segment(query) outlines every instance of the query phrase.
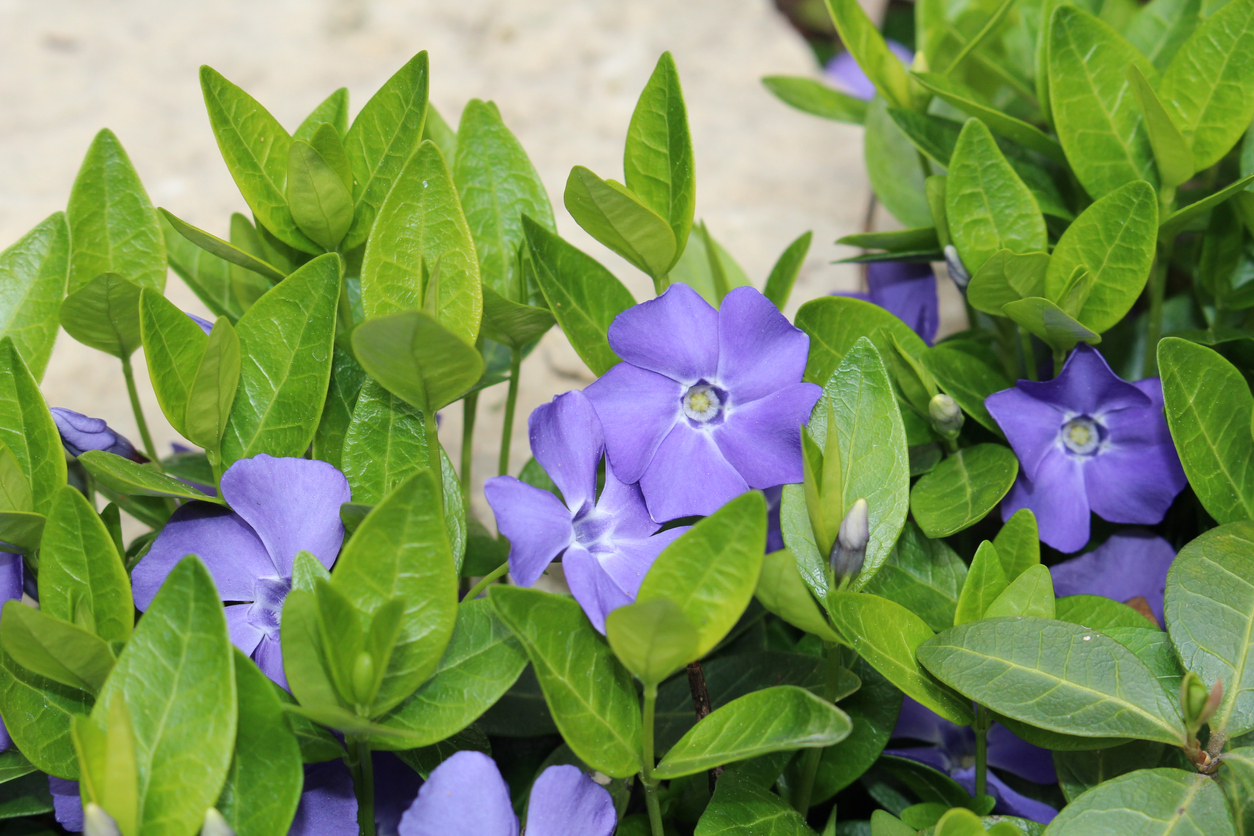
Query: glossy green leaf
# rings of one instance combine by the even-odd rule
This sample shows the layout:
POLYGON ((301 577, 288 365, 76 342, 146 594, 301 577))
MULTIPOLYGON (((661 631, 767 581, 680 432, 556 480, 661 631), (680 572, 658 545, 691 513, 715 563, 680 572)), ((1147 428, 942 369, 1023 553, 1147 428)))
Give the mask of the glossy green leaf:
POLYGON ((976 310, 1004 317, 1003 306, 1026 297, 1042 296, 1045 292, 1045 277, 1050 260, 1049 253, 1037 252, 1017 254, 1006 249, 993 254, 973 275, 967 289, 968 300, 976 310))
POLYGON ((852 669, 862 682, 860 689, 840 701, 839 706, 852 720, 853 728, 849 736, 839 744, 824 750, 816 777, 812 802, 817 805, 854 782, 878 759, 892 735, 903 700, 902 693, 863 659, 858 659, 852 669))
MULTIPOLYGON (((232 283, 232 265, 223 259, 204 250, 189 241, 176 231, 164 215, 159 212, 167 249, 169 265, 215 316, 226 316, 235 323, 246 308, 233 292, 232 283)), ((261 291, 267 288, 269 283, 249 271, 243 271, 243 275, 251 276, 261 291)))
POLYGON ((1159 178, 1164 188, 1173 188, 1187 181, 1195 171, 1193 156, 1189 145, 1174 122, 1146 77, 1136 65, 1132 63, 1128 69, 1129 79, 1142 111, 1145 126, 1155 157, 1159 178))
POLYGON ((1166 416, 1184 471, 1203 506, 1218 523, 1226 523, 1254 519, 1254 443, 1249 428, 1254 409, 1254 399, 1244 378, 1235 367, 1212 349, 1177 338, 1167 338, 1158 344, 1158 365, 1161 372, 1166 416))
POLYGON ((1005 575, 1008 581, 1012 582, 1028 569, 1040 564, 1040 547, 1038 527, 1036 517, 1030 509, 1021 508, 1013 513, 998 532, 993 541, 1005 575))
POLYGON ((1035 617, 1051 619, 1055 617, 1055 601, 1052 581, 1048 568, 1039 564, 1026 570, 1008 585, 984 610, 983 617, 989 618, 1004 617, 1035 617))
POLYGON ((214 325, 188 392, 184 428, 187 439, 208 450, 217 450, 236 394, 241 368, 240 340, 229 320, 221 317, 214 325))
POLYGON ((621 666, 602 637, 597 634, 574 599, 525 588, 497 585, 491 588, 490 601, 502 619, 526 649, 554 719, 567 744, 584 762, 608 776, 625 778, 640 771, 641 731, 639 701, 629 673, 621 666))
POLYGON ((933 227, 935 223, 924 189, 926 174, 910 139, 894 122, 888 112, 886 101, 878 97, 870 102, 866 116, 864 139, 864 156, 867 173, 875 196, 901 224, 909 228, 933 227))
POLYGON ((242 356, 239 388, 230 413, 222 443, 223 464, 262 453, 277 456, 302 456, 313 438, 320 415, 308 407, 321 401, 327 391, 335 332, 336 306, 340 289, 340 264, 338 255, 328 254, 311 260, 270 291, 242 317, 236 327, 242 356))
POLYGON ((90 694, 98 693, 114 664, 114 657, 107 642, 85 629, 28 606, 20 601, 10 600, 3 606, 2 633, 4 651, 17 663, 36 675, 90 694))
POLYGON ((1236 836, 1222 792, 1216 782, 1206 776, 1177 769, 1143 769, 1108 780, 1075 798, 1049 826, 1050 836, 1123 836, 1128 833, 1144 836, 1236 836))
POLYGON ((184 483, 157 470, 152 465, 143 465, 105 451, 85 451, 77 460, 97 479, 101 486, 124 496, 177 497, 222 503, 220 499, 208 496, 184 483))
POLYGON ((612 181, 605 181, 583 166, 576 166, 571 171, 564 194, 565 206, 577 223, 596 239, 645 273, 655 278, 665 276, 680 253, 668 221, 624 187, 612 181))
POLYGON ((917 615, 933 630, 943 630, 953 625, 956 607, 968 571, 965 563, 944 541, 927 539, 914 523, 907 521, 887 561, 865 587, 866 591, 898 603, 917 615))
POLYGON ((461 397, 483 374, 483 359, 472 346, 425 314, 414 311, 369 320, 354 330, 352 340, 357 359, 367 373, 387 389, 401 397, 427 415, 434 415, 436 411, 461 397))
POLYGON ((31 554, 38 552, 46 517, 38 513, 17 511, 0 511, 0 544, 4 545, 7 551, 31 554))
POLYGON ((578 355, 595 375, 603 374, 620 360, 608 344, 607 334, 609 326, 618 314, 636 303, 631 294, 616 277, 594 259, 574 247, 533 220, 525 217, 524 228, 530 252, 536 268, 536 278, 550 309, 578 355))
POLYGON ((1004 572, 1000 558, 994 545, 988 541, 984 541, 979 546, 973 559, 957 603, 953 624, 956 625, 978 620, 985 617, 985 611, 1008 587, 1009 583, 1004 572))
POLYGON ((916 658, 918 648, 935 634, 917 615, 901 605, 875 595, 839 592, 829 595, 829 608, 833 622, 841 634, 870 665, 907 695, 954 723, 967 726, 972 722, 973 716, 969 701, 938 680, 920 665, 916 658))
POLYGON ((33 499, 30 486, 22 467, 8 447, 0 443, 0 509, 25 513, 33 510, 33 499))
POLYGON ((607 640, 619 661, 647 686, 655 686, 699 656, 698 645, 700 638, 696 628, 676 603, 664 598, 655 598, 618 607, 606 615, 605 626, 607 640))
POLYGON ((354 501, 368 505, 376 505, 396 487, 420 469, 430 467, 425 423, 421 412, 372 380, 367 380, 357 400, 344 442, 341 469, 349 481, 354 501))
POLYGON ((1106 24, 1075 5, 1060 4, 1052 15, 1049 28, 1048 71, 1051 106, 1054 124, 1068 161, 1077 178, 1091 196, 1097 199, 1135 180, 1145 180, 1155 187, 1158 182, 1153 153, 1138 104, 1127 77, 1127 67, 1134 64, 1152 84, 1157 74, 1147 59, 1106 24))
POLYGON ((341 87, 324 99, 306 118, 292 135, 293 140, 310 141, 314 134, 323 123, 331 124, 341 136, 346 135, 349 124, 349 90, 345 87, 341 87))
POLYGON ((828 10, 842 43, 854 58, 882 97, 898 107, 910 107, 911 101, 908 75, 900 59, 890 51, 879 30, 856 0, 826 0, 828 10))
POLYGON ((314 457, 328 462, 339 468, 341 464, 342 449, 358 396, 366 376, 349 349, 340 345, 333 348, 332 369, 328 391, 313 445, 314 457))
POLYGON ((732 771, 720 778, 714 793, 696 826, 695 836, 813 836, 813 832, 806 823, 805 819, 777 794, 732 771))
POLYGON ((1152 768, 1161 761, 1165 748, 1162 743, 1150 741, 1133 741, 1108 748, 1078 752, 1066 751, 1054 752, 1053 759, 1060 786, 1068 801, 1072 801, 1082 793, 1104 782, 1139 769, 1152 768))
POLYGON ((825 385, 847 354, 862 336, 869 337, 882 357, 892 350, 892 337, 913 356, 920 356, 927 345, 905 323, 882 308, 866 301, 847 297, 827 296, 810 301, 801 306, 795 318, 795 325, 810 336, 810 349, 804 380, 825 385))
POLYGON ((763 85, 774 95, 785 103, 805 113, 836 121, 860 125, 864 123, 867 110, 866 101, 836 90, 814 79, 797 76, 769 76, 762 79, 763 85))
POLYGON ((1134 737, 1181 745, 1185 736, 1178 706, 1165 695, 1150 670, 1129 650, 1112 639, 1078 625, 1041 618, 997 618, 967 623, 940 634, 919 647, 918 660, 933 674, 968 697, 1003 715, 1049 730, 1086 737, 1134 737))
POLYGON ((1178 699, 1184 673, 1168 634, 1157 628, 1147 617, 1143 626, 1133 627, 1108 627, 1102 631, 1131 650, 1147 665, 1170 699, 1178 699))
POLYGON ((174 568, 141 619, 101 693, 91 716, 99 723, 106 719, 109 705, 115 699, 123 700, 130 712, 135 736, 139 794, 139 821, 142 832, 157 834, 192 834, 203 819, 205 809, 214 804, 227 775, 235 745, 237 725, 236 683, 232 649, 221 601, 207 570, 196 557, 187 557, 174 568))
POLYGON ((65 298, 60 307, 59 317, 62 327, 79 342, 125 360, 141 345, 140 302, 141 288, 117 273, 102 273, 87 282, 65 298))
POLYGON ((1090 595, 1071 595, 1057 599, 1055 618, 1080 625, 1105 633, 1112 629, 1147 629, 1153 626, 1141 613, 1124 604, 1105 597, 1090 595))
POLYGON ((159 293, 150 289, 144 289, 139 298, 139 323, 151 384, 166 418, 177 431, 184 434, 189 394, 209 339, 200 326, 175 305, 159 293))
POLYGON ((343 710, 330 674, 319 628, 318 604, 312 589, 317 579, 308 579, 308 585, 293 577, 293 589, 285 599, 281 618, 281 644, 285 675, 292 693, 303 708, 320 711, 329 710, 343 710))
POLYGON ((984 404, 985 399, 995 392, 1010 388, 1013 383, 1005 374, 1003 365, 992 350, 983 344, 966 340, 948 340, 925 350, 919 358, 923 366, 933 377, 940 388, 951 397, 967 414, 981 425, 1000 436, 1001 431, 984 404))
POLYGON ((344 141, 355 181, 353 223, 343 243, 343 250, 348 251, 365 242, 389 192, 420 144, 428 111, 429 64, 427 51, 422 51, 412 58, 386 82, 364 106, 348 130, 344 141))
POLYGON ((69 233, 65 215, 59 212, 51 215, 0 254, 0 338, 11 337, 26 360, 35 378, 41 379, 51 353, 58 327, 58 309, 65 293, 69 272, 69 233))
POLYGON ((1185 546, 1175 558, 1168 574, 1164 610, 1167 628, 1184 668, 1199 675, 1208 687, 1217 680, 1223 680, 1223 700, 1210 722, 1211 733, 1233 737, 1254 729, 1254 521, 1231 523, 1206 532, 1185 546))
POLYGON ((796 558, 787 548, 766 554, 754 594, 766 609, 799 629, 818 636, 825 641, 838 642, 839 638, 831 628, 798 570, 796 558))
POLYGON ((66 465, 59 434, 37 384, 11 336, 0 337, 0 441, 12 452, 30 486, 35 511, 44 515, 48 513, 55 496, 66 479, 66 465))
MULTIPOLYGON (((1161 221, 1158 233, 1159 240, 1169 240, 1185 229, 1193 219, 1234 197, 1238 197, 1243 201, 1247 200, 1243 195, 1254 180, 1254 174, 1250 174, 1207 196, 1183 207, 1161 221)), ((1239 208, 1244 203, 1237 203, 1239 208)))
POLYGON ((910 492, 910 505, 916 521, 927 536, 935 538, 948 536, 969 527, 984 518, 1002 499, 1013 484, 1018 471, 1018 460, 1009 448, 995 444, 983 444, 961 450, 947 458, 933 470, 918 480, 910 492))
POLYGON ((404 311, 422 310, 437 317, 442 327, 471 345, 478 335, 482 309, 482 292, 475 242, 463 213, 454 180, 437 146, 424 142, 401 172, 378 213, 361 268, 362 305, 368 319, 404 311), (438 291, 429 304, 430 282, 438 275, 438 291))
POLYGON ((188 224, 163 208, 158 210, 164 222, 184 239, 205 252, 225 261, 248 270, 275 282, 281 281, 286 274, 260 257, 244 249, 188 224))
POLYGON ((1201 21, 1202 0, 1151 0, 1130 21, 1123 33, 1130 43, 1148 57, 1160 72, 1167 67, 1180 47, 1189 37, 1201 21))
POLYGON ((936 73, 915 73, 911 75, 926 90, 967 114, 978 119, 994 132, 1057 162, 1065 161, 1062 149, 1057 142, 1039 129, 992 106, 983 103, 973 91, 952 79, 936 73))
POLYGON ((1049 299, 1038 297, 1030 297, 1003 305, 1003 313, 1019 325, 1058 351, 1069 352, 1078 342, 1100 343, 1101 339, 1098 333, 1086 327, 1049 299))
POLYGON ((484 308, 482 326, 484 335, 513 348, 521 349, 538 339, 552 327, 556 320, 549 308, 516 303, 498 293, 485 283, 483 287, 484 308))
POLYGON ((333 250, 341 241, 353 221, 353 203, 350 183, 346 185, 339 171, 311 144, 302 140, 294 140, 289 144, 286 195, 293 219, 300 230, 325 250, 333 250))
POLYGON ((15 746, 40 770, 61 778, 77 780, 79 776, 79 764, 69 733, 73 716, 86 715, 92 708, 92 699, 88 694, 34 674, 17 663, 6 653, 0 652, 0 712, 15 746))

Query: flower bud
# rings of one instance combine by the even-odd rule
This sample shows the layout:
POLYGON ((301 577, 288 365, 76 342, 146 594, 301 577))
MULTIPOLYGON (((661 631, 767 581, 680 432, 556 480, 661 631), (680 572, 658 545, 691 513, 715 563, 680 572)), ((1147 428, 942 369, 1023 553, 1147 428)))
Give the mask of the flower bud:
POLYGON ((955 246, 951 244, 944 247, 944 253, 948 274, 960 290, 965 291, 972 277, 963 263, 955 246))
POLYGON ((942 436, 948 438, 956 438, 964 423, 964 417, 963 413, 951 396, 942 393, 934 396, 929 402, 928 411, 934 429, 942 436))
POLYGON ((855 578, 861 570, 869 537, 869 527, 868 504, 864 498, 859 498, 852 506, 841 523, 838 535, 830 557, 835 583, 839 586, 844 586, 855 578))
POLYGON ((128 440, 108 427, 104 420, 87 416, 65 408, 55 407, 50 410, 64 447, 73 456, 78 456, 85 452, 96 450, 112 453, 137 462, 146 462, 146 458, 139 454, 128 440))
POLYGON ((215 808, 210 807, 206 812, 200 836, 236 836, 235 832, 219 811, 215 808))
POLYGON ((87 836, 121 836, 120 831, 115 821, 104 809, 94 802, 88 802, 83 808, 83 833, 87 836))
POLYGON ((1180 702, 1186 724, 1191 729, 1195 730, 1208 721, 1217 709, 1222 699, 1223 688, 1222 681, 1217 680, 1209 690, 1197 674, 1191 671, 1182 678, 1180 694, 1180 702))
POLYGON ((351 678, 354 697, 359 703, 365 704, 374 699, 375 679, 374 660, 372 654, 368 651, 363 650, 358 655, 353 664, 351 678))

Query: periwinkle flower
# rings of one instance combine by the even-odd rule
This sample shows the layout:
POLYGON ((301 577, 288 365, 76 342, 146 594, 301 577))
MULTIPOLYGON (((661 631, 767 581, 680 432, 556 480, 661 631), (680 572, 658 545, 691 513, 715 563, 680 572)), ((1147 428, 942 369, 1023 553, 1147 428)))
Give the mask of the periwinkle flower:
MULTIPOLYGON (((829 61, 825 68, 825 74, 852 96, 869 101, 875 94, 875 86, 851 54, 847 51, 842 51, 829 61)), ((889 50, 908 68, 914 60, 914 54, 905 46, 888 38, 886 42, 889 50)))
MULTIPOLYGON (((892 737, 927 742, 929 746, 885 749, 884 754, 906 758, 924 764, 948 775, 974 796, 976 740, 975 732, 969 727, 951 723, 907 696, 904 700, 892 737)), ((1057 779, 1050 751, 1027 743, 999 724, 993 723, 987 734, 987 764, 1037 784, 1053 784, 1057 779)), ((1049 805, 1018 793, 991 769, 987 773, 987 792, 996 799, 995 812, 1048 824, 1058 813, 1049 805)))
MULTIPOLYGON (((11 600, 20 600, 23 594, 24 576, 24 567, 22 555, 0 551, 0 605, 11 600)), ((0 752, 7 750, 12 746, 13 741, 8 733, 2 718, 0 718, 0 752)))
MULTIPOLYGON (((519 836, 519 821, 512 807, 509 790, 493 760, 480 752, 461 750, 435 768, 419 790, 417 798, 401 818, 399 836, 519 836)), ((525 836, 610 836, 615 830, 617 819, 613 801, 608 792, 573 765, 560 765, 546 768, 532 785, 527 808, 525 836)))
POLYGON ((679 527, 658 534, 659 524, 651 520, 638 486, 621 481, 612 462, 606 462, 604 488, 597 496, 597 470, 605 452, 605 440, 597 414, 583 392, 572 390, 535 409, 528 420, 533 455, 561 491, 562 499, 510 476, 493 477, 485 482, 485 495, 496 517, 498 530, 510 541, 509 563, 512 580, 522 586, 532 586, 551 562, 560 556, 569 588, 597 630, 603 632, 607 613, 634 600, 645 574, 661 551, 687 529, 679 527))
POLYGON ((608 332, 610 345, 623 360, 585 390, 604 428, 608 458, 618 478, 627 483, 639 482, 651 518, 662 521, 693 515, 707 515, 750 488, 760 489, 802 481, 800 431, 822 391, 817 385, 802 382, 810 338, 794 326, 758 291, 744 286, 730 291, 717 311, 688 286, 676 283, 660 296, 618 314, 608 332))
POLYGON ((196 315, 185 312, 187 316, 201 328, 207 336, 212 330, 214 323, 196 315))
POLYGON ((1160 626, 1164 623, 1163 606, 1167 573, 1177 553, 1167 541, 1143 529, 1128 529, 1108 538, 1106 542, 1094 550, 1050 567, 1055 594, 1059 596, 1086 594, 1102 596, 1143 609, 1139 603, 1143 600, 1160 626))
POLYGON ((878 306, 898 317, 930 346, 939 328, 939 306, 936 278, 930 264, 923 262, 874 262, 867 265, 866 278, 867 292, 842 292, 833 295, 862 299, 878 306))
POLYGON ((1018 381, 1015 387, 989 395, 985 402, 1020 459, 1018 479, 1001 505, 1003 520, 1022 507, 1030 508, 1037 518, 1041 540, 1063 552, 1076 552, 1090 540, 1090 511, 1113 523, 1158 524, 1186 481, 1164 417, 1161 384, 1157 377, 1129 384, 1115 375, 1097 350, 1084 343, 1076 348, 1055 380, 1044 382, 1018 381))
POLYGON ((301 550, 310 552, 329 570, 337 556, 345 533, 339 514, 341 504, 351 501, 346 477, 328 463, 300 458, 276 458, 264 454, 235 462, 221 477, 222 496, 230 508, 204 501, 193 501, 177 509, 131 575, 137 608, 146 610, 168 574, 185 555, 197 554, 210 572, 226 606, 226 616, 233 644, 251 657, 270 678, 286 688, 280 644, 281 609, 291 586, 294 557, 301 550))
POLYGON ((146 462, 147 458, 138 453, 129 440, 110 428, 103 419, 93 418, 65 408, 53 407, 50 411, 66 451, 73 456, 78 456, 88 451, 102 451, 115 454, 137 462, 146 462))

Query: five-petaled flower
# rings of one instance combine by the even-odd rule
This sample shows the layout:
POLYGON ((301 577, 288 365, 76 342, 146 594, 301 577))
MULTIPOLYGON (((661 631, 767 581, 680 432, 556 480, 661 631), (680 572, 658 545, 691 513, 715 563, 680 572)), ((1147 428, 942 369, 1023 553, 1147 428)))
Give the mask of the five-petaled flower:
POLYGON ((638 486, 621 482, 614 465, 606 462, 604 488, 597 496, 597 471, 605 452, 604 435, 596 413, 582 391, 571 391, 534 410, 528 421, 533 455, 560 490, 562 498, 510 476, 493 477, 485 482, 485 494, 495 514, 499 531, 510 541, 509 565, 515 584, 532 586, 552 561, 561 556, 567 584, 595 627, 603 633, 607 613, 634 600, 646 572, 663 549, 687 529, 681 526, 656 534, 660 526, 650 518, 638 486))
POLYGON ((1022 507, 1032 509, 1039 523, 1041 540, 1063 552, 1076 552, 1090 540, 1090 511, 1113 523, 1157 524, 1187 482, 1163 415, 1161 382, 1155 377, 1129 384, 1114 374, 1096 348, 1082 344, 1071 354, 1058 377, 1048 382, 1018 381, 1014 387, 987 397, 985 406, 1000 425, 1020 461, 1019 477, 1001 505, 1003 520, 1022 507))
POLYGON ((730 291, 717 311, 688 286, 676 283, 661 296, 618 314, 608 332, 610 345, 623 360, 585 390, 604 426, 607 454, 619 479, 639 484, 652 519, 659 521, 709 514, 745 491, 801 481, 800 430, 821 393, 820 386, 802 382, 809 346, 809 336, 793 326, 759 291, 744 286, 730 291))
POLYGON ((193 501, 177 509, 132 574, 135 603, 140 610, 146 610, 168 574, 185 555, 198 554, 210 572, 226 606, 226 617, 234 645, 251 656, 270 678, 286 688, 280 642, 280 619, 283 603, 291 587, 294 558, 302 550, 310 552, 328 569, 335 562, 345 533, 339 514, 341 505, 350 501, 348 481, 334 466, 322 461, 261 455, 235 462, 221 477, 222 496, 230 509, 209 502, 193 501))
POLYGON ((861 299, 881 307, 899 318, 922 338, 930 346, 939 328, 939 306, 936 278, 930 264, 925 262, 875 262, 867 265, 866 278, 867 292, 842 292, 835 295, 861 299))

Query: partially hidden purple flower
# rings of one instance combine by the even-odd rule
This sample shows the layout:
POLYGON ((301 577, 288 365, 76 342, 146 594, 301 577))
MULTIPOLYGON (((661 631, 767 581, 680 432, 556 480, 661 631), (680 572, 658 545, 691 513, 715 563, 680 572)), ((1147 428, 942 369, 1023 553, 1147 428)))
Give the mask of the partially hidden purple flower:
MULTIPOLYGON (((827 76, 850 95, 860 99, 869 100, 875 95, 875 86, 851 54, 847 51, 841 51, 829 61, 824 70, 827 76)), ((886 42, 890 51, 908 68, 914 60, 914 53, 903 45, 889 38, 886 42)))
MULTIPOLYGON (((509 789, 492 759, 481 752, 463 751, 456 753, 437 767, 422 786, 415 801, 401 818, 399 836, 518 836, 520 823, 511 804, 509 789)), ((611 836, 617 824, 615 808, 608 792, 573 765, 548 767, 534 782, 529 796, 525 833, 531 836, 611 836)))
MULTIPOLYGON (((927 765, 949 776, 974 796, 976 739, 972 728, 951 723, 909 697, 905 697, 892 738, 902 738, 929 743, 929 746, 885 749, 883 754, 906 758, 927 765)), ((1057 779, 1050 751, 1027 743, 999 724, 993 722, 987 737, 987 764, 1038 784, 1053 784, 1057 779)), ((1018 793, 990 769, 987 773, 987 792, 996 799, 996 812, 1048 824, 1058 812, 1049 805, 1018 793)))
POLYGON ((1071 354, 1058 377, 1048 382, 1017 381, 1015 387, 987 396, 985 404, 1004 432, 1020 461, 1019 477, 1001 505, 1003 520, 1024 506, 1035 513, 1042 541, 1063 552, 1078 552, 1090 539, 1090 511, 1113 523, 1157 524, 1187 482, 1164 418, 1161 382, 1156 377, 1129 384, 1115 375, 1097 349, 1083 343, 1071 354))
POLYGON ((598 415, 583 392, 572 390, 535 409, 528 420, 533 455, 561 491, 562 499, 510 476, 493 477, 485 482, 485 495, 496 517, 498 529, 510 542, 509 564, 512 580, 522 586, 533 586, 551 562, 560 556, 569 588, 597 630, 603 633, 607 613, 634 600, 645 575, 660 552, 687 529, 681 526, 658 534, 659 524, 651 520, 639 487, 621 481, 612 462, 606 462, 604 487, 597 497, 597 469, 605 453, 605 441, 598 415))
POLYGON ((222 496, 230 508, 204 501, 193 501, 177 509, 132 574, 135 603, 140 610, 146 610, 170 571, 185 555, 196 554, 206 564, 224 601, 229 602, 225 612, 233 644, 251 657, 270 678, 286 688, 280 645, 280 620, 283 603, 290 590, 294 558, 299 550, 309 551, 329 570, 337 556, 345 533, 339 514, 341 504, 350 502, 350 489, 344 475, 329 463, 301 458, 276 458, 264 454, 235 462, 221 477, 222 496))
POLYGON ((65 408, 53 407, 50 411, 61 438, 65 450, 73 456, 78 456, 87 451, 102 451, 115 454, 137 462, 147 462, 147 458, 138 453, 129 440, 110 428, 103 419, 93 418, 65 408))
POLYGON ((866 280, 867 292, 843 292, 836 295, 862 299, 878 306, 898 317, 931 346, 939 327, 939 307, 936 278, 930 264, 923 262, 875 262, 867 265, 866 280))
POLYGON ((1128 529, 1112 536, 1098 548, 1050 567, 1055 594, 1061 596, 1085 594, 1102 596, 1125 603, 1143 599, 1153 613, 1159 625, 1164 624, 1163 605, 1167 574, 1176 554, 1174 548, 1164 539, 1142 529, 1128 529))
POLYGON ((767 505, 767 536, 765 549, 767 554, 783 549, 785 545, 783 540, 781 516, 782 508, 782 494, 783 486, 777 486, 763 490, 767 505))
POLYGON ((800 430, 822 392, 818 385, 802 382, 810 338, 794 326, 757 289, 742 287, 730 291, 717 311, 687 285, 675 284, 659 297, 630 308, 617 316, 608 331, 610 345, 623 360, 585 390, 603 424, 608 458, 620 480, 638 483, 654 521, 710 514, 744 491, 802 481, 800 430))
POLYGON ((191 319, 203 330, 206 335, 209 335, 212 330, 214 323, 210 321, 193 314, 184 312, 191 319))
MULTIPOLYGON (((0 605, 11 600, 21 600, 23 594, 24 576, 24 567, 22 555, 13 553, 0 552, 0 605)), ((5 726, 3 719, 0 719, 0 752, 7 750, 12 746, 13 742, 5 726)))

